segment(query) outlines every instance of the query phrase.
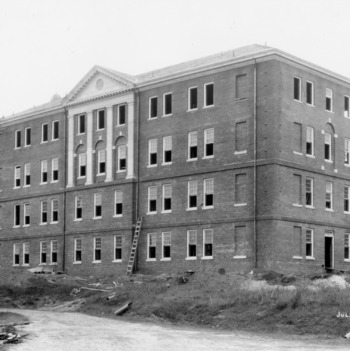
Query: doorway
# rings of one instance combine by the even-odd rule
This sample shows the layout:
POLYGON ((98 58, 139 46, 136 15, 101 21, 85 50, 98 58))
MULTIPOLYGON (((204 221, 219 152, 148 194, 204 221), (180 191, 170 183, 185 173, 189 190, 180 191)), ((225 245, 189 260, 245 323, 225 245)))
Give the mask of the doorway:
POLYGON ((332 269, 334 268, 334 264, 333 245, 333 233, 326 233, 325 236, 325 269, 332 269))

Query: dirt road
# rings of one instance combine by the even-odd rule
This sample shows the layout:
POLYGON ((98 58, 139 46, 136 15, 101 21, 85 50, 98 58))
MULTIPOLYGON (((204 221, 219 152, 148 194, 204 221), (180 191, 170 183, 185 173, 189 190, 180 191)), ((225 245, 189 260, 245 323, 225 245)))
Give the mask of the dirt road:
POLYGON ((193 328, 179 328, 171 326, 163 326, 147 323, 135 323, 89 316, 76 313, 60 313, 41 311, 19 310, 0 310, 20 313, 30 319, 31 324, 19 327, 20 334, 30 333, 27 339, 21 344, 11 346, 10 350, 17 351, 103 351, 120 350, 124 351, 143 350, 155 351, 160 350, 164 351, 193 350, 231 350, 248 351, 257 350, 262 351, 289 350, 308 351, 323 350, 350 350, 350 341, 344 340, 319 340, 309 337, 289 337, 283 341, 281 336, 277 337, 265 336, 257 336, 250 333, 240 332, 226 332, 193 328))

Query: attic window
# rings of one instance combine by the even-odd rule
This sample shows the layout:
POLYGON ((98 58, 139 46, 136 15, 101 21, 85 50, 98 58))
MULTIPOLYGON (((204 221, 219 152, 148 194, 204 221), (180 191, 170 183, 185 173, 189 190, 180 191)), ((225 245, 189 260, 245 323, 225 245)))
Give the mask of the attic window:
POLYGON ((104 81, 102 79, 98 79, 96 82, 96 88, 97 90, 101 90, 102 89, 104 85, 104 81))

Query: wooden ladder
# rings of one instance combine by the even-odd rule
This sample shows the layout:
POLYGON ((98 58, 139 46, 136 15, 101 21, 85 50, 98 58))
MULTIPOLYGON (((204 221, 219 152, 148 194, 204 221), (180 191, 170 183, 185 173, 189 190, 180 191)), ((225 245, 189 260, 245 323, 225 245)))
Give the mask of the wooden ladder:
POLYGON ((127 276, 129 276, 132 274, 135 262, 136 255, 139 238, 140 230, 141 232, 142 217, 139 217, 135 228, 135 232, 132 244, 129 260, 127 267, 127 276))

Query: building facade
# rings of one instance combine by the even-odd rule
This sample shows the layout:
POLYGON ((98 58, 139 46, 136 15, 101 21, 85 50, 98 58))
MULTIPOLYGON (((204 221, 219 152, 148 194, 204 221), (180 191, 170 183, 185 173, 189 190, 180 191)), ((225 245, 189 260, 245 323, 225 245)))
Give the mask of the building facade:
POLYGON ((189 269, 224 268, 229 271, 259 268, 287 271, 318 271, 324 268, 349 271, 350 204, 349 199, 350 175, 350 80, 327 70, 276 49, 254 45, 135 76, 131 76, 98 66, 93 67, 65 98, 47 104, 1 120, 0 124, 1 160, 1 189, 0 272, 7 272, 39 266, 49 266, 56 270, 78 275, 115 275, 126 274, 137 219, 143 217, 138 247, 136 267, 140 273, 180 272, 189 269))

